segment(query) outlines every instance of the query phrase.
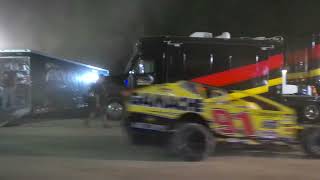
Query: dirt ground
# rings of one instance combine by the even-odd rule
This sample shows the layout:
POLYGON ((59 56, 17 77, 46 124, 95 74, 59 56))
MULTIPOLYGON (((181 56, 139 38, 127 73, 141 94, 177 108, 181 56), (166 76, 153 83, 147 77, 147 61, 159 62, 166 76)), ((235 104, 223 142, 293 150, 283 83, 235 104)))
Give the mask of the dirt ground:
POLYGON ((111 128, 102 128, 100 122, 94 122, 92 127, 88 128, 82 127, 82 121, 76 119, 72 120, 59 120, 28 124, 20 127, 0 128, 0 180, 83 180, 151 180, 168 180, 172 179, 176 180, 180 179, 187 180, 199 179, 246 180, 256 179, 261 180, 282 180, 286 179, 295 180, 320 180, 320 175, 319 168, 320 164, 320 160, 314 160, 305 158, 300 152, 292 152, 288 154, 283 152, 277 153, 256 152, 243 150, 240 149, 228 151, 221 150, 207 160, 200 162, 184 162, 172 157, 163 149, 158 147, 140 146, 133 146, 129 144, 124 136, 118 123, 113 121, 111 128))

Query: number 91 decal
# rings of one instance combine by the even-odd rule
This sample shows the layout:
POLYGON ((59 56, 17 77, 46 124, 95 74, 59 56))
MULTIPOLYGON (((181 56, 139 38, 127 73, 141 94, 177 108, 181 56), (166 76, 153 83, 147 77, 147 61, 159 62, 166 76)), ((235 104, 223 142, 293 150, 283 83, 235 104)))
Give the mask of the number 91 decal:
POLYGON ((214 122, 218 125, 217 131, 225 135, 230 135, 241 134, 247 136, 253 136, 254 132, 252 124, 248 113, 245 112, 241 112, 236 114, 232 114, 225 110, 221 109, 215 109, 211 112, 213 113, 214 122), (242 128, 236 128, 235 125, 235 121, 240 121, 242 124, 242 128))

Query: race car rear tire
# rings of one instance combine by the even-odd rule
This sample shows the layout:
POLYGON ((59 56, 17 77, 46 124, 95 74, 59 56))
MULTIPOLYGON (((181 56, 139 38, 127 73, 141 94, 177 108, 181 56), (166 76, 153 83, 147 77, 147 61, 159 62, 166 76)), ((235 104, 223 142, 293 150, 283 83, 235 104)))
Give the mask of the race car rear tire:
POLYGON ((316 158, 320 158, 320 128, 308 128, 303 131, 301 135, 302 141, 302 146, 306 154, 311 157, 316 158))
POLYGON ((184 160, 189 161, 199 161, 207 158, 210 153, 213 152, 216 143, 213 135, 209 130, 209 129, 204 126, 200 124, 192 123, 187 123, 182 125, 176 130, 172 136, 170 144, 171 151, 172 151, 177 155, 184 160))

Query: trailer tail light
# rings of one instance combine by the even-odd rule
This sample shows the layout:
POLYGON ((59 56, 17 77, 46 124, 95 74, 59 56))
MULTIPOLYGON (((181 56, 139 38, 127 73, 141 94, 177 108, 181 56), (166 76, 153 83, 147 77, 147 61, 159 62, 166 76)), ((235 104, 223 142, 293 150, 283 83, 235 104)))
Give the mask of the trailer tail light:
POLYGON ((318 94, 317 90, 315 86, 311 86, 312 97, 313 96, 318 96, 318 94))
POLYGON ((129 97, 132 93, 134 91, 130 90, 123 90, 122 92, 121 90, 121 95, 124 97, 129 97))

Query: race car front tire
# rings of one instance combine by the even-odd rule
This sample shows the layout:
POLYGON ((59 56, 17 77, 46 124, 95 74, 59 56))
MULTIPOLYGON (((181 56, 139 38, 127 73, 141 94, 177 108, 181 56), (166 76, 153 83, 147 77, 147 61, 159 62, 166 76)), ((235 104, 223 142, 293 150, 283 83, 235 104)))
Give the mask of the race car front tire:
POLYGON ((303 131, 301 135, 302 145, 302 146, 306 154, 311 157, 316 158, 320 158, 320 128, 308 128, 304 130, 303 131))
POLYGON ((213 135, 209 130, 208 128, 203 125, 195 123, 186 123, 178 127, 172 136, 170 144, 171 151, 175 153, 177 155, 184 160, 189 161, 199 161, 207 158, 214 149, 216 144, 215 139, 213 135))

